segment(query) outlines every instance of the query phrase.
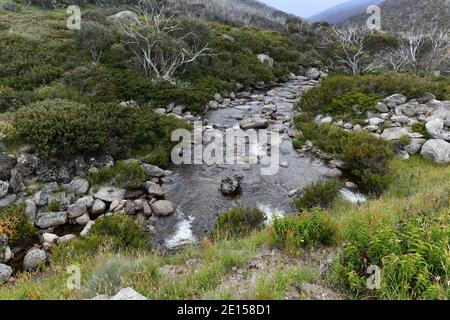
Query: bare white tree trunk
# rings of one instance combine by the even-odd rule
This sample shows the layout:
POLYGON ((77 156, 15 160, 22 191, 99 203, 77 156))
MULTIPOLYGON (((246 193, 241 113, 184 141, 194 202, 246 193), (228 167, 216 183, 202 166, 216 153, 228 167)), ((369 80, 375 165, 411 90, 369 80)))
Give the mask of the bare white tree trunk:
POLYGON ((335 55, 338 60, 345 66, 354 74, 358 74, 361 68, 360 64, 364 54, 365 36, 365 32, 361 29, 356 26, 349 25, 341 29, 333 28, 333 33, 336 39, 338 46, 339 52, 335 55))
POLYGON ((166 80, 174 83, 176 74, 181 68, 195 61, 199 58, 210 54, 210 50, 207 45, 201 46, 197 45, 197 35, 191 32, 187 33, 182 32, 182 26, 176 16, 176 13, 163 6, 160 7, 148 0, 141 0, 137 8, 142 15, 142 20, 133 23, 119 22, 126 39, 125 42, 131 49, 135 57, 139 60, 144 73, 158 82, 166 80), (186 42, 188 39, 195 43, 189 46, 186 42))

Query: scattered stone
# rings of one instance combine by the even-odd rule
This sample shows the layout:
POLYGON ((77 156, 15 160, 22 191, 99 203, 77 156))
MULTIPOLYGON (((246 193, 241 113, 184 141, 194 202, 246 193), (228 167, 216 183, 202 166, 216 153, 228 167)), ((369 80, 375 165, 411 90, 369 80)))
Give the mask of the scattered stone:
POLYGON ((155 183, 151 181, 147 181, 146 183, 145 181, 145 186, 149 195, 157 197, 161 197, 165 195, 165 193, 158 184, 155 183))
POLYGON ((7 282, 8 282, 12 274, 12 268, 4 264, 0 263, 0 284, 7 282))
POLYGON ((341 177, 342 175, 342 171, 336 168, 332 168, 334 169, 329 169, 325 174, 326 177, 330 178, 334 178, 341 177))
POLYGON ((346 188, 350 190, 357 190, 358 188, 358 186, 354 183, 350 181, 346 181, 345 185, 345 189, 346 188))
POLYGON ((381 136, 383 139, 391 141, 394 140, 398 140, 403 136, 405 136, 412 132, 410 128, 398 127, 394 127, 392 128, 388 128, 384 130, 381 136))
POLYGON ((9 188, 9 182, 4 181, 0 180, 0 197, 1 197, 5 196, 8 192, 9 188))
POLYGON ((76 238, 76 235, 72 234, 69 234, 65 235, 61 237, 57 240, 57 244, 60 244, 68 242, 76 238))
POLYGON ((129 287, 127 288, 121 289, 117 294, 113 296, 103 295, 98 295, 91 299, 92 300, 117 300, 115 301, 122 300, 148 300, 146 297, 140 294, 133 289, 129 287))
POLYGON ((299 189, 294 189, 290 191, 289 191, 288 195, 289 197, 293 197, 297 195, 299 193, 299 189))
POLYGON ((172 202, 165 200, 160 200, 151 204, 151 209, 154 214, 158 216, 168 216, 172 214, 173 214, 174 210, 172 202))
POLYGON ((312 80, 319 80, 321 76, 321 72, 316 68, 310 68, 306 71, 305 76, 308 78, 312 80))
POLYGON ((17 197, 15 194, 8 194, 1 198, 0 199, 0 208, 4 208, 8 207, 14 203, 16 201, 17 197))
POLYGON ((94 202, 94 198, 91 196, 85 196, 79 199, 75 202, 77 204, 86 206, 86 208, 90 208, 93 204, 94 202))
POLYGON ((329 124, 331 124, 333 120, 332 117, 326 117, 320 120, 320 125, 329 124))
POLYGON ((53 227, 63 225, 67 223, 68 217, 67 212, 50 212, 48 213, 44 213, 39 216, 37 220, 36 224, 39 228, 44 229, 51 227, 53 227))
POLYGON ((76 217, 76 222, 78 225, 85 226, 88 222, 89 224, 90 218, 89 214, 86 213, 81 216, 77 218, 76 217))
POLYGON ((377 110, 382 113, 386 113, 389 112, 389 108, 383 103, 381 102, 377 102, 376 107, 377 110))
POLYGON ((99 215, 105 212, 106 210, 106 205, 102 200, 96 199, 95 200, 93 203, 91 210, 92 214, 97 215, 99 215))
POLYGON ((52 243, 56 243, 56 242, 59 238, 60 237, 55 234, 49 233, 43 233, 42 236, 42 242, 52 243))
POLYGON ((24 190, 25 187, 23 182, 23 178, 22 176, 17 169, 12 169, 11 172, 11 177, 9 183, 11 189, 13 193, 18 193, 24 190))
POLYGON ((46 252, 40 249, 35 248, 28 251, 28 252, 25 256, 23 262, 23 267, 25 271, 31 271, 35 270, 38 266, 46 261, 46 252))
POLYGON ((222 193, 223 194, 227 196, 233 196, 239 194, 241 191, 241 185, 240 187, 243 177, 244 176, 236 175, 235 176, 231 176, 223 178, 221 182, 221 185, 220 189, 222 193))
POLYGON ((121 11, 113 15, 109 16, 106 17, 107 20, 116 21, 122 21, 133 22, 137 22, 138 20, 137 14, 131 11, 127 10, 123 11, 121 11))
POLYGON ((125 189, 121 189, 110 187, 102 187, 94 196, 94 198, 102 200, 108 202, 112 202, 115 200, 120 200, 124 199, 125 189))
POLYGON ((421 154, 423 157, 428 158, 439 164, 446 164, 450 162, 450 144, 444 140, 440 139, 431 139, 426 142, 422 147, 421 154))
POLYGON ((443 120, 439 118, 436 118, 432 120, 428 122, 427 122, 425 126, 428 133, 435 139, 442 139, 448 141, 450 141, 450 132, 444 130, 444 120, 443 120))
POLYGON ((70 205, 67 210, 68 217, 72 219, 76 218, 88 212, 86 206, 81 204, 75 204, 77 203, 70 205))
POLYGON ((269 123, 267 119, 261 118, 248 118, 250 119, 245 119, 240 122, 240 125, 241 129, 245 130, 252 129, 258 129, 267 128, 269 125, 269 123))
POLYGON ((25 211, 30 221, 34 222, 36 218, 37 211, 37 207, 34 201, 29 199, 28 198, 25 202, 26 204, 25 211))
POLYGON ((92 227, 95 223, 95 221, 92 221, 92 220, 88 222, 80 233, 81 238, 82 237, 85 237, 89 232, 92 227))
POLYGON ((164 175, 164 170, 156 166, 144 163, 142 164, 142 168, 147 176, 150 177, 163 177, 164 175))
POLYGON ((406 147, 405 145, 405 151, 409 153, 407 154, 413 155, 418 153, 421 149, 423 145, 426 141, 426 139, 418 138, 412 138, 410 144, 409 143, 406 147))
POLYGON ((407 99, 404 95, 400 94, 394 94, 385 99, 385 103, 388 105, 394 105, 394 106, 403 104, 405 103, 407 99))
POLYGON ((72 193, 76 195, 83 195, 87 193, 89 189, 89 183, 87 180, 79 178, 75 178, 77 179, 73 179, 70 183, 65 185, 64 187, 68 190, 68 192, 72 193))
POLYGON ((38 164, 39 160, 35 155, 23 154, 21 155, 20 155, 17 161, 17 165, 16 168, 21 175, 24 176, 28 176, 34 173, 38 164))
POLYGON ((34 196, 34 201, 37 206, 43 206, 50 202, 49 201, 51 197, 51 195, 48 191, 44 190, 37 192, 34 196))

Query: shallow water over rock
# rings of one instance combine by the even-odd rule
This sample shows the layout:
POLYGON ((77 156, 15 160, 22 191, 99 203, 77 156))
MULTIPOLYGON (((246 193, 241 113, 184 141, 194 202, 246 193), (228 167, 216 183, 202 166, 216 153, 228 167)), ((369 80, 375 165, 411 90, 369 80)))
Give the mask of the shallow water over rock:
POLYGON ((255 94, 248 98, 235 101, 228 107, 210 111, 205 117, 208 121, 208 125, 214 125, 222 131, 228 128, 238 128, 240 120, 261 115, 266 102, 271 101, 277 106, 277 112, 279 120, 269 120, 270 125, 268 129, 281 130, 286 132, 281 133, 282 140, 280 146, 280 164, 277 175, 261 175, 261 164, 253 165, 186 165, 174 166, 170 168, 174 173, 163 186, 167 198, 175 204, 175 215, 166 218, 158 219, 156 227, 157 233, 154 240, 157 247, 175 248, 178 244, 200 241, 206 233, 213 231, 217 216, 233 206, 246 206, 259 207, 268 217, 268 223, 276 215, 294 214, 293 198, 288 194, 295 189, 302 189, 306 186, 318 180, 323 178, 328 169, 323 162, 307 155, 299 153, 292 148, 292 140, 287 134, 290 124, 289 117, 293 116, 294 99, 300 98, 303 91, 311 87, 311 83, 298 80, 294 80, 273 89, 266 93, 255 94), (225 197, 220 190, 221 178, 236 174, 243 176, 241 187, 243 192, 235 197, 225 197))

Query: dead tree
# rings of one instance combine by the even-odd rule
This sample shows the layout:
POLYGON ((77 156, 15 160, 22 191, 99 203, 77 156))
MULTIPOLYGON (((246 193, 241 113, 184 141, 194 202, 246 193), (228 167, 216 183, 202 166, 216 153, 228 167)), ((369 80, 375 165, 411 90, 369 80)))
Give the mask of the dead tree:
POLYGON ((365 53, 364 51, 365 39, 365 32, 361 29, 356 26, 349 25, 341 29, 337 28, 333 28, 333 32, 337 46, 337 52, 335 55, 336 58, 354 74, 358 74, 361 68, 360 65, 365 53))
POLYGON ((193 63, 201 57, 210 54, 210 50, 207 45, 200 46, 197 34, 190 32, 183 32, 183 27, 175 12, 164 6, 159 6, 153 2, 148 0, 139 1, 137 8, 143 18, 131 23, 120 21, 121 30, 125 36, 125 42, 129 47, 134 55, 138 60, 142 68, 143 72, 157 82, 165 81, 176 82, 176 73, 189 64, 193 63))

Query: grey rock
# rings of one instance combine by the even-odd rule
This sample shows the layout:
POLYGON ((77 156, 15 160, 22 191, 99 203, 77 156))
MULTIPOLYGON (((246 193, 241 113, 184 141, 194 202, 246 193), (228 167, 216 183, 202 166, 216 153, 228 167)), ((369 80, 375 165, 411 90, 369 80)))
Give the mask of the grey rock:
POLYGON ((431 139, 426 142, 422 147, 421 154, 423 157, 428 158, 439 164, 446 164, 450 162, 450 144, 444 140, 440 139, 431 139))
POLYGON ((76 222, 78 225, 85 226, 88 222, 89 224, 90 218, 90 217, 88 213, 86 213, 82 215, 77 218, 76 217, 76 222))
POLYGON ((165 200, 160 200, 151 204, 151 209, 154 214, 158 216, 167 216, 173 214, 174 210, 172 202, 165 200))
POLYGON ((342 175, 342 171, 336 168, 332 168, 334 169, 329 169, 325 174, 326 177, 330 178, 334 178, 341 177, 342 175))
POLYGON ((408 124, 410 120, 411 119, 407 116, 400 115, 398 116, 392 116, 391 119, 393 122, 397 122, 401 124, 408 124))
POLYGON ((331 124, 333 120, 333 118, 328 116, 329 117, 324 117, 324 118, 320 120, 320 125, 322 125, 331 124))
POLYGON ((11 155, 7 154, 4 152, 0 150, 0 179, 4 180, 8 180, 10 177, 11 170, 13 169, 16 164, 16 158, 11 155))
POLYGON ((55 234, 49 233, 45 232, 47 233, 43 233, 41 237, 42 241, 43 242, 52 243, 56 243, 56 242, 59 238, 60 237, 55 234))
POLYGON ((321 72, 316 68, 310 68, 306 71, 305 76, 308 78, 312 80, 319 80, 321 76, 321 72))
POLYGON ((95 199, 95 200, 93 203, 91 210, 92 214, 97 215, 104 213, 106 210, 106 205, 103 201, 99 199, 95 199))
POLYGON ((427 122, 425 126, 428 133, 435 139, 442 139, 448 141, 450 141, 450 132, 444 130, 444 120, 443 120, 439 118, 436 118, 432 120, 428 122, 427 122))
POLYGON ((51 195, 48 191, 44 190, 40 191, 38 191, 34 196, 34 202, 35 202, 37 206, 43 206, 49 203, 50 199, 51 199, 51 195))
POLYGON ((20 155, 17 161, 17 165, 16 168, 20 174, 24 176, 28 176, 34 173, 37 167, 39 160, 37 156, 33 155, 25 154, 21 154, 23 155, 20 155))
POLYGON ((65 185, 64 187, 71 193, 75 194, 76 195, 83 195, 87 193, 89 189, 89 183, 87 180, 79 178, 74 178, 70 183, 65 185))
POLYGON ((9 188, 9 182, 4 181, 0 180, 0 197, 1 197, 5 196, 8 192, 9 188))
POLYGON ((250 129, 258 129, 267 128, 269 125, 269 123, 267 119, 261 118, 249 118, 241 121, 240 124, 241 129, 245 130, 250 129))
POLYGON ((389 108, 383 103, 381 102, 377 102, 376 107, 377 110, 382 113, 386 113, 389 112, 389 108))
POLYGON ((132 22, 137 22, 138 20, 137 14, 131 11, 127 10, 123 11, 121 11, 113 15, 106 17, 107 20, 113 21, 132 22))
POLYGON ((78 204, 86 206, 86 208, 90 208, 93 204, 94 202, 94 198, 91 196, 84 196, 76 201, 75 203, 78 204))
POLYGON ((95 223, 95 221, 91 221, 93 220, 90 221, 85 225, 83 229, 80 233, 80 236, 83 237, 84 237, 89 234, 89 232, 92 227, 95 223))
POLYGON ((4 264, 0 263, 0 284, 7 282, 10 278, 12 274, 12 268, 4 264))
POLYGON ((421 149, 423 145, 426 141, 426 139, 418 138, 413 138, 412 140, 411 138, 411 143, 406 146, 405 147, 405 151, 409 153, 407 154, 413 155, 418 153, 421 149))
POLYGON ((0 199, 0 208, 4 208, 8 207, 14 203, 16 201, 17 197, 15 194, 8 194, 1 198, 0 199))
POLYGON ((16 170, 15 168, 11 170, 11 177, 9 183, 11 189, 13 193, 18 193, 24 190, 25 187, 23 182, 23 178, 22 176, 17 169, 16 170))
POLYGON ((37 211, 37 207, 34 201, 29 199, 28 198, 25 202, 26 204, 25 211, 30 221, 34 222, 36 218, 37 211))
POLYGON ((229 35, 224 33, 223 35, 222 33, 222 37, 226 40, 231 43, 235 43, 236 39, 235 41, 235 38, 229 35))
POLYGON ((122 200, 124 197, 125 193, 125 189, 121 189, 110 187, 102 187, 94 196, 94 198, 102 200, 108 202, 112 202, 115 200, 122 200))
POLYGON ((160 197, 164 196, 165 192, 163 191, 159 185, 151 181, 147 181, 145 184, 146 190, 147 188, 147 193, 152 196, 160 197))
POLYGON ((399 127, 395 127, 393 128, 388 128, 384 130, 381 136, 383 139, 391 141, 394 140, 400 140, 401 137, 409 134, 410 132, 411 134, 411 129, 409 128, 399 127))
POLYGON ((86 206, 79 204, 71 204, 67 209, 67 213, 68 217, 72 219, 80 216, 87 213, 87 209, 86 206))
POLYGON ((62 225, 66 224, 68 220, 68 216, 67 212, 61 211, 63 212, 54 212, 44 213, 38 216, 36 224, 39 228, 44 229, 51 227, 59 226, 62 225))
POLYGON ((62 236, 57 239, 57 244, 60 244, 68 242, 76 238, 76 235, 72 234, 68 234, 63 236, 62 236))
POLYGON ((38 249, 34 248, 36 249, 31 249, 25 256, 23 262, 23 266, 24 270, 28 271, 32 271, 38 267, 38 266, 46 261, 46 254, 44 250, 38 249))
POLYGON ((150 177, 163 177, 164 175, 164 170, 154 165, 143 163, 142 166, 142 168, 147 176, 150 177))
POLYGON ((377 126, 385 122, 384 121, 384 120, 380 118, 370 118, 369 121, 369 125, 377 126))
POLYGON ((222 193, 223 194, 227 196, 233 196, 239 194, 241 191, 241 184, 243 177, 244 176, 239 175, 235 175, 233 176, 229 176, 222 179, 220 189, 222 193))
POLYGON ((386 98, 385 101, 388 105, 390 103, 396 105, 400 105, 406 102, 407 98, 403 95, 399 94, 395 94, 386 98))

